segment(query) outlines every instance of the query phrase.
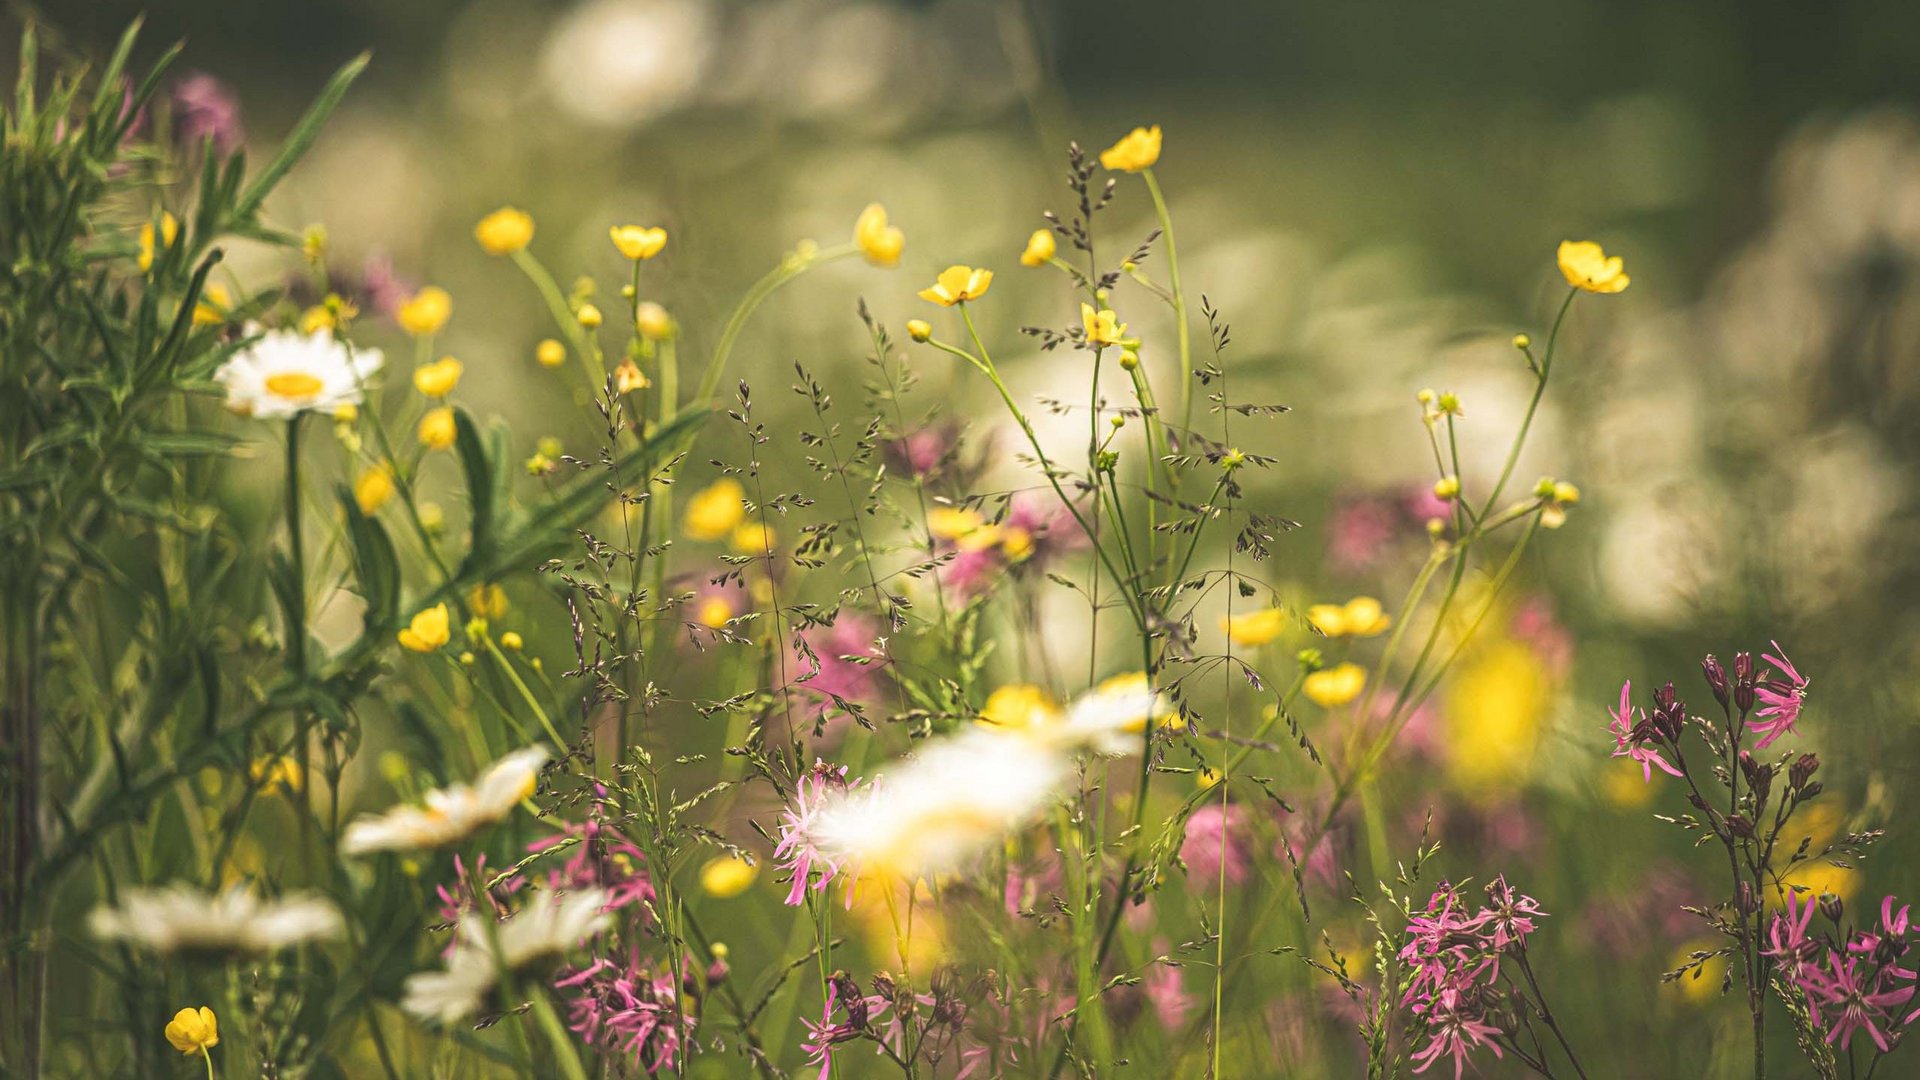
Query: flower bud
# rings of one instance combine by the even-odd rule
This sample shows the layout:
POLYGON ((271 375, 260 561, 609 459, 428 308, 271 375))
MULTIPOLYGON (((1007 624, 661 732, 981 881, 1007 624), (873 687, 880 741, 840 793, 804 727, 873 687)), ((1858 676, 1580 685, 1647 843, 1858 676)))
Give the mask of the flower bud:
POLYGON ((580 305, 576 313, 577 322, 583 327, 590 330, 595 329, 602 325, 603 316, 598 307, 590 303, 580 305))
POLYGON ((1530 336, 1525 333, 1516 333, 1512 339, 1512 344, 1515 349, 1524 351, 1530 348, 1532 343, 1530 336))
POLYGON ((1816 754, 1806 753, 1795 760, 1789 768, 1789 788, 1797 791, 1807 786, 1808 782, 1818 770, 1820 763, 1816 754))
POLYGON ((1134 349, 1127 348, 1122 350, 1119 360, 1119 363, 1123 370, 1132 371, 1139 367, 1140 359, 1138 353, 1134 349))
POLYGON ((1710 654, 1702 660, 1702 670, 1717 702, 1724 708, 1730 703, 1730 686, 1726 671, 1716 657, 1710 654))
POLYGON ((1735 898, 1735 905, 1740 914, 1749 916, 1758 910, 1759 905, 1757 896, 1751 881, 1742 878, 1739 883, 1735 898))
POLYGON ((1454 475, 1448 475, 1436 482, 1432 490, 1435 496, 1444 501, 1450 501, 1460 496, 1461 484, 1459 478, 1454 475))
POLYGON ((906 326, 909 337, 915 342, 923 343, 931 339, 932 331, 931 324, 924 320, 915 319, 907 322, 906 326))
POLYGON ((1838 895, 1831 893, 1822 893, 1818 902, 1821 913, 1830 920, 1838 925, 1844 914, 1844 901, 1838 895))
POLYGON ((1755 834, 1752 822, 1743 814, 1736 813, 1726 817, 1725 821, 1728 831, 1734 836, 1745 839, 1752 839, 1755 834))
POLYGON ((1416 398, 1418 402, 1424 406, 1430 406, 1436 401, 1437 395, 1435 391, 1429 388, 1423 388, 1417 393, 1416 398))

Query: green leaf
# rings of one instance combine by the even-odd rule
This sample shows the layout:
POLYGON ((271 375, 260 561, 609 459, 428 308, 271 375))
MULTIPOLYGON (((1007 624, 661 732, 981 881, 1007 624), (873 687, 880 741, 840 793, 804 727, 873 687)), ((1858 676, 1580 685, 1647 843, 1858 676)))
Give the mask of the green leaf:
POLYGON ((247 187, 235 205, 234 217, 247 222, 255 216, 267 196, 311 145, 330 115, 338 105, 352 83, 370 62, 371 54, 364 52, 338 69, 292 132, 278 153, 247 187))
POLYGON ((498 485, 494 472, 496 465, 490 461, 479 431, 470 415, 463 408, 455 407, 456 447, 460 457, 471 507, 471 542, 465 566, 471 567, 483 562, 491 552, 494 539, 494 518, 498 485))
POLYGON ((345 514, 352 551, 354 571, 360 593, 367 605, 364 617, 364 633, 371 637, 384 636, 398 625, 401 574, 394 546, 384 527, 375 519, 363 513, 351 490, 342 484, 338 489, 338 497, 345 514))

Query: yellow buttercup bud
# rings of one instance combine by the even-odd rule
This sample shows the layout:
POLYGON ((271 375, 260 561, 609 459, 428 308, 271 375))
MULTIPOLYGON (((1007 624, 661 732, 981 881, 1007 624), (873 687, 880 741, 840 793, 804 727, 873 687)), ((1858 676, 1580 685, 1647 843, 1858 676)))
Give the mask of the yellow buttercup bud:
POLYGON ((469 608, 482 618, 499 618, 505 615, 509 607, 509 602, 503 587, 496 583, 489 583, 474 586, 467 595, 469 608))
POLYGON ((416 434, 421 445, 434 450, 445 449, 453 445, 457 436, 457 427, 453 411, 449 406, 428 410, 419 422, 416 434))
POLYGON ((887 212, 881 203, 872 203, 865 208, 856 221, 853 237, 855 244, 870 263, 882 267, 892 267, 898 264, 904 249, 904 235, 902 230, 889 224, 887 212))
POLYGON ((1450 501, 1458 497, 1461 490, 1461 483, 1458 477, 1453 475, 1449 475, 1436 482, 1432 490, 1435 496, 1440 499, 1450 501))
POLYGON ((1057 244, 1053 231, 1049 228, 1041 228, 1034 231, 1030 236, 1025 248, 1020 257, 1021 265, 1029 267, 1038 267, 1044 265, 1054 258, 1057 251, 1057 244))
POLYGON ((663 341, 674 335, 674 323, 666 309, 658 303, 648 301, 640 303, 637 307, 635 317, 636 327, 643 337, 652 341, 663 341))
MULTIPOLYGON (((708 895, 722 899, 739 895, 748 889, 757 878, 758 867, 735 855, 722 855, 706 862, 700 872, 701 887, 708 895)), ((716 951, 716 959, 724 955, 724 951, 716 951)))
POLYGON ((488 254, 499 256, 511 255, 525 248, 530 242, 534 233, 534 222, 530 215, 513 207, 503 207, 480 219, 474 230, 475 239, 488 254))
POLYGON ((500 635, 499 644, 502 649, 513 651, 517 651, 523 648, 523 638, 518 632, 508 631, 500 635))
POLYGON ((1552 497, 1555 503, 1563 505, 1570 505, 1578 503, 1580 499, 1580 490, 1573 484, 1565 482, 1559 482, 1554 485, 1552 491, 1552 497))
POLYGON ((456 387, 464 370, 461 362, 451 356, 417 367, 413 375, 413 382, 418 391, 427 397, 437 399, 447 397, 456 387))
POLYGON ((580 326, 590 330, 596 329, 603 324, 603 316, 600 310, 594 305, 590 303, 581 304, 576 313, 576 318, 580 326))
POLYGON ((374 515, 395 493, 395 484, 391 469, 383 464, 370 467, 362 472, 355 482, 353 491, 355 502, 364 515, 374 515))
POLYGON ((535 353, 536 359, 541 366, 549 368, 556 368, 562 366, 566 360, 566 348, 560 341, 553 339, 544 339, 537 345, 535 353))
POLYGON ((429 336, 439 332, 449 320, 452 312, 452 302, 449 292, 436 286, 427 286, 404 302, 395 313, 395 320, 407 334, 417 337, 429 336))
POLYGON ((924 320, 915 319, 907 321, 906 328, 909 336, 913 341, 923 343, 931 339, 933 329, 930 324, 924 320))
POLYGON ((1132 371, 1138 368, 1140 361, 1137 351, 1130 349, 1123 349, 1119 359, 1119 363, 1123 370, 1132 371))
POLYGON ((1530 336, 1525 333, 1516 333, 1512 339, 1512 344, 1515 349, 1524 351, 1530 348, 1532 343, 1530 336))

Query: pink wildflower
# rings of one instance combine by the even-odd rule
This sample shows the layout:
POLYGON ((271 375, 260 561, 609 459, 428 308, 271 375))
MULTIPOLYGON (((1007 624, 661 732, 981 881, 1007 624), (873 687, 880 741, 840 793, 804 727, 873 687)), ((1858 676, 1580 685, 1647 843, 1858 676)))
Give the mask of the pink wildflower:
POLYGON ((1675 777, 1684 775, 1665 761, 1658 750, 1648 744, 1649 736, 1642 726, 1640 711, 1630 704, 1631 680, 1623 684, 1617 709, 1609 710, 1609 731, 1617 741, 1613 757, 1627 757, 1643 766, 1643 780, 1650 783, 1652 770, 1655 766, 1675 777))
POLYGON ((840 869, 837 861, 817 847, 811 835, 820 814, 832 796, 849 788, 846 766, 834 767, 817 760, 813 768, 797 779, 794 801, 783 810, 778 842, 772 856, 791 877, 791 888, 784 902, 792 907, 800 905, 808 888, 823 891, 840 869))
MULTIPOLYGON (((1180 968, 1170 963, 1155 962, 1143 973, 1141 987, 1162 1027, 1169 1031, 1177 1031, 1188 1013, 1195 1004, 1193 997, 1185 991, 1180 968)), ((1168 944, 1163 939, 1152 943, 1156 953, 1164 954, 1168 944)))
POLYGON ((1211 802, 1193 811, 1185 823, 1184 838, 1179 854, 1191 877, 1202 881, 1217 882, 1224 868, 1226 880, 1237 885, 1247 880, 1252 860, 1251 842, 1247 834, 1247 812, 1244 806, 1234 804, 1223 808, 1217 803, 1211 802))
POLYGON ((683 1018, 690 1027, 693 1017, 681 1015, 671 973, 654 973, 643 965, 636 951, 631 953, 624 966, 602 956, 585 968, 564 974, 553 984, 567 1000, 569 1028, 590 1046, 622 1052, 650 1075, 674 1069, 684 1038, 680 1025, 683 1018))
POLYGON ((1773 641, 1774 654, 1763 654, 1763 659, 1780 670, 1780 675, 1761 680, 1754 688, 1754 695, 1761 706, 1748 721, 1749 729, 1762 734, 1755 748, 1763 751, 1783 735, 1791 733, 1800 713, 1808 682, 1785 656, 1784 651, 1773 641))

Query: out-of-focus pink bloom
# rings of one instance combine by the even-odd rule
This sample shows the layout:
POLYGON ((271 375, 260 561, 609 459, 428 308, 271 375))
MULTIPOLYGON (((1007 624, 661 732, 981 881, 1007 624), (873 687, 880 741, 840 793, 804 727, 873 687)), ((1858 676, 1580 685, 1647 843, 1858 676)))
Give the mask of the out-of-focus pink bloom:
POLYGON ((1596 897, 1582 913, 1592 940, 1604 950, 1619 957, 1635 957, 1651 950, 1664 952, 1694 932, 1698 920, 1683 909, 1689 905, 1700 906, 1700 899, 1686 874, 1674 865, 1655 865, 1622 892, 1596 897))
POLYGON ((395 267, 390 256, 383 252, 376 252, 368 255, 363 261, 357 295, 370 310, 388 318, 393 318, 398 311, 417 291, 415 283, 402 277, 395 267))
POLYGON ((1755 698, 1761 706, 1748 721, 1749 729, 1761 734, 1755 749, 1764 750, 1783 735, 1791 733, 1800 713, 1808 682, 1786 657, 1783 649, 1774 641, 1772 654, 1763 654, 1763 659, 1779 669, 1780 674, 1760 680, 1755 687, 1755 698))
POLYGON ((959 451, 963 427, 959 421, 950 418, 928 424, 901 437, 884 443, 881 449, 890 471, 910 476, 927 477, 943 472, 959 451))
POLYGON ((1003 899, 1008 915, 1013 916, 1040 906, 1046 896, 1060 894, 1064 887, 1064 878, 1057 854, 1049 852, 1040 855, 1024 866, 1012 865, 1008 867, 1003 892, 1003 899))
POLYGON ((1609 731, 1616 739, 1616 749, 1612 757, 1627 757, 1643 766, 1643 780, 1650 783, 1652 768, 1657 767, 1671 775, 1678 777, 1684 775, 1666 762, 1657 749, 1647 743, 1637 731, 1640 721, 1640 713, 1630 702, 1631 684, 1630 680, 1623 684, 1617 709, 1609 710, 1609 731))
MULTIPOLYGON (((1156 1016, 1163 1028, 1169 1031, 1177 1030, 1194 1005, 1194 998, 1184 990, 1181 969, 1167 963, 1152 963, 1142 975, 1142 990, 1154 1008, 1156 1016)), ((1156 939, 1151 947, 1156 954, 1165 955, 1168 945, 1164 939, 1156 939)))
POLYGON ((1451 503, 1438 497, 1430 484, 1414 484, 1406 489, 1403 496, 1403 504, 1409 516, 1421 523, 1435 519, 1450 520, 1454 511, 1451 503))
MULTIPOLYGON (((653 973, 634 950, 623 965, 602 956, 583 969, 563 973, 553 985, 567 1001, 569 1028, 591 1047, 625 1053, 633 1063, 650 1075, 673 1069, 686 1034, 681 1031, 678 997, 670 972, 653 973)), ((694 1018, 687 1016, 686 1021, 690 1027, 694 1018)))
POLYGON ((813 699, 821 712, 836 708, 835 698, 857 704, 870 701, 875 697, 883 668, 883 654, 876 645, 877 625, 866 615, 843 608, 831 626, 818 626, 802 631, 797 635, 812 655, 799 654, 799 670, 791 672, 790 689, 813 699), (862 657, 873 662, 864 664, 862 657))
MULTIPOLYGON (((815 765, 797 780, 794 800, 783 810, 778 842, 772 856, 791 878, 791 886, 784 903, 792 906, 800 905, 807 890, 823 891, 840 870, 837 861, 816 847, 811 834, 830 795, 848 789, 847 768, 816 761, 815 765)), ((852 897, 849 889, 847 901, 850 907, 852 897)))
POLYGON ((1330 514, 1327 523, 1327 549, 1329 558, 1336 569, 1348 573, 1364 572, 1378 565, 1385 550, 1405 525, 1394 501, 1370 495, 1354 495, 1341 498, 1330 514))
POLYGON ((1051 491, 1017 493, 1010 498, 1003 518, 998 524, 998 542, 986 544, 942 543, 939 552, 950 557, 940 571, 941 585, 971 596, 989 587, 1008 569, 1038 570, 1050 565, 1063 555, 1086 549, 1089 541, 1072 514, 1051 491))
MULTIPOLYGON (((453 859, 454 879, 450 887, 445 884, 436 885, 435 890, 440 902, 438 913, 441 922, 450 926, 457 925, 463 916, 478 909, 475 881, 485 883, 491 877, 484 852, 476 858, 470 870, 457 853, 453 859)), ((493 918, 504 918, 509 912, 508 899, 527 884, 526 877, 515 874, 486 890, 487 905, 493 918)), ((450 937, 442 955, 450 955, 454 949, 455 937, 450 937)))
MULTIPOLYGON (((644 853, 627 837, 601 820, 601 803, 596 799, 592 816, 587 821, 567 824, 564 831, 529 843, 528 854, 538 854, 571 842, 562 866, 548 871, 547 888, 553 891, 572 891, 595 887, 605 889, 608 895, 603 910, 611 912, 637 905, 650 904, 656 896, 646 870, 644 853)), ((596 795, 604 797, 604 787, 596 795)))
POLYGON ((194 72, 185 76, 173 86, 169 96, 172 110, 174 135, 180 145, 190 151, 197 151, 204 140, 211 139, 217 156, 229 156, 245 142, 245 134, 238 97, 225 82, 205 72, 194 72))
POLYGON ((1216 882, 1224 870, 1226 881, 1236 885, 1244 883, 1249 873, 1252 856, 1246 808, 1235 803, 1223 808, 1216 802, 1210 802, 1191 812, 1185 824, 1184 837, 1179 854, 1194 881, 1216 882))
POLYGON ((1565 678, 1571 668, 1575 646, 1573 636, 1557 619, 1551 599, 1543 594, 1535 594, 1526 598, 1515 611, 1510 623, 1510 632, 1515 638, 1528 644, 1556 680, 1565 678))

